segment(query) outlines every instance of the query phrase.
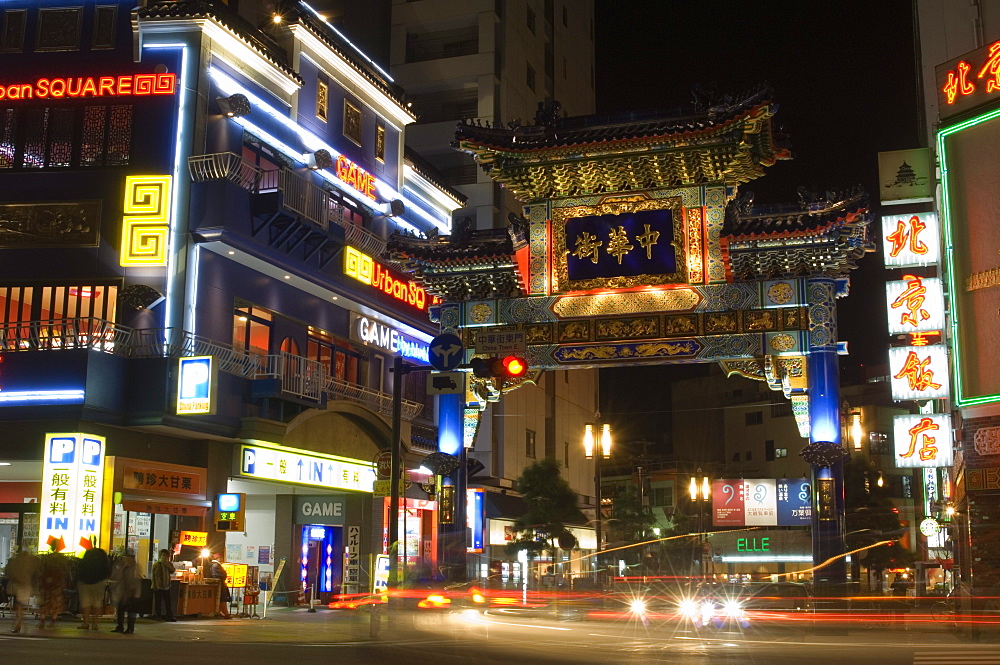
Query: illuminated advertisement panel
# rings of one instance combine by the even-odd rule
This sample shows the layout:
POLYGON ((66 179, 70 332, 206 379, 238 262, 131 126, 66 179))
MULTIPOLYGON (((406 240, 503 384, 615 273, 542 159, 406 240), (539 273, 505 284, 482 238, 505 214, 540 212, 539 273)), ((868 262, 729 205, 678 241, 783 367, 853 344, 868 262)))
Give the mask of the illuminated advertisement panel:
POLYGON ((178 358, 178 383, 176 409, 177 415, 209 414, 214 412, 213 390, 215 382, 213 372, 212 356, 193 356, 178 358))
POLYGON ((812 509, 812 493, 810 480, 805 478, 797 479, 780 479, 776 480, 777 505, 777 526, 807 526, 811 525, 812 509))
POLYGON ((82 433, 46 433, 44 455, 38 550, 45 553, 52 549, 69 553, 79 553, 93 546, 100 546, 101 505, 104 473, 105 437, 82 433))
POLYGON ((240 476, 283 482, 288 482, 329 488, 373 492, 375 477, 375 471, 371 463, 334 456, 269 445, 241 445, 239 472, 240 476))
POLYGON ((430 296, 424 289, 405 277, 387 269, 367 254, 350 246, 346 246, 344 250, 344 261, 343 270, 345 274, 361 282, 372 286, 398 301, 405 303, 423 311, 430 305, 438 304, 441 300, 435 296, 430 296))
POLYGON ((744 507, 744 484, 742 480, 713 480, 712 485, 713 526, 745 526, 744 507))
POLYGON ((914 414, 894 417, 894 457, 896 468, 937 467, 950 467, 953 463, 952 429, 951 416, 947 414, 914 414))
POLYGON ((936 264, 940 259, 940 226, 936 213, 926 212, 882 216, 882 243, 884 250, 884 263, 886 267, 916 267, 936 264))
POLYGON ((946 245, 952 249, 946 253, 952 349, 954 354, 955 389, 953 399, 958 407, 1000 401, 1000 344, 996 344, 997 316, 1000 306, 1000 237, 996 230, 996 207, 993 193, 1000 188, 1000 169, 995 156, 1000 153, 1000 110, 995 110, 941 130, 938 134, 938 151, 941 175, 941 206, 946 245))
POLYGON ((466 512, 468 538, 467 543, 467 553, 483 553, 484 527, 485 519, 484 490, 480 488, 468 488, 466 512))
POLYGON ((944 295, 942 283, 939 278, 926 278, 913 275, 904 275, 901 281, 890 281, 886 283, 886 291, 889 334, 941 331, 945 326, 944 295))
POLYGON ((939 116, 942 120, 984 104, 1000 99, 1000 41, 995 41, 937 66, 935 70, 939 116))
POLYGON ((777 508, 776 481, 772 479, 756 479, 744 481, 744 513, 746 526, 772 526, 777 524, 777 508))
POLYGON ((713 526, 807 526, 811 524, 812 510, 812 486, 808 478, 791 479, 742 479, 716 480, 712 482, 713 526))
POLYGON ((928 346, 913 346, 893 347, 889 349, 890 375, 890 382, 893 399, 898 401, 905 400, 913 400, 922 401, 947 397, 949 393, 948 354, 945 345, 930 345, 928 346))

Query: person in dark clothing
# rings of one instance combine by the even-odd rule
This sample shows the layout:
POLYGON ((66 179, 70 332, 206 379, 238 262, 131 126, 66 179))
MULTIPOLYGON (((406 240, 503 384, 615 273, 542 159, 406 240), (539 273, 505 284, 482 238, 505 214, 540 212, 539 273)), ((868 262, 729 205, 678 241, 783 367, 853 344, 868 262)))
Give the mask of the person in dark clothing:
POLYGON ((112 632, 128 634, 133 634, 136 615, 135 604, 141 593, 141 577, 133 550, 127 549, 124 554, 117 558, 113 567, 111 579, 116 583, 115 588, 117 604, 116 625, 112 632), (127 613, 127 628, 125 624, 125 617, 127 613))
POLYGON ((161 549, 157 561, 153 564, 151 586, 154 598, 153 618, 160 618, 172 622, 176 621, 173 611, 170 595, 170 582, 176 566, 169 560, 169 550, 161 549))
POLYGON ((82 618, 80 629, 98 630, 97 620, 99 616, 103 614, 106 582, 111 573, 110 560, 105 550, 98 548, 91 548, 86 551, 80 561, 77 570, 79 601, 82 618))
POLYGON ((231 598, 231 593, 227 583, 227 579, 228 575, 221 562, 221 553, 215 552, 212 556, 208 571, 205 575, 206 577, 218 579, 220 584, 219 604, 218 615, 222 618, 229 619, 233 618, 228 609, 231 598))

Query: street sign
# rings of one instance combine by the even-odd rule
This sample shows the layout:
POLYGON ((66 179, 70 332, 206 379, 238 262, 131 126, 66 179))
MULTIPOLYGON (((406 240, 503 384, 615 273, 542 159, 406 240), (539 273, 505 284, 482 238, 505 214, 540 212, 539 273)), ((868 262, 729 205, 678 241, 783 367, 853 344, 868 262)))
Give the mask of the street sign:
POLYGON ((427 374, 426 385, 426 391, 428 395, 459 394, 465 394, 465 382, 466 376, 465 372, 453 371, 451 372, 433 372, 427 374))
POLYGON ((373 461, 378 479, 391 478, 391 452, 387 450, 378 452, 373 460, 373 461))
POLYGON ((433 369, 443 372, 453 370, 462 362, 464 354, 464 347, 460 338, 453 334, 445 333, 439 335, 432 340, 430 346, 429 361, 433 369))
MULTIPOLYGON (((373 496, 378 497, 386 497, 390 495, 391 489, 391 479, 386 479, 384 480, 378 480, 374 481, 373 492, 373 496)), ((412 481, 405 479, 401 479, 400 486, 401 491, 404 491, 408 489, 412 486, 412 481)))
POLYGON ((521 330, 509 330, 511 331, 493 332, 485 331, 475 333, 475 354, 489 354, 493 355, 519 353, 523 355, 527 350, 525 331, 521 330))

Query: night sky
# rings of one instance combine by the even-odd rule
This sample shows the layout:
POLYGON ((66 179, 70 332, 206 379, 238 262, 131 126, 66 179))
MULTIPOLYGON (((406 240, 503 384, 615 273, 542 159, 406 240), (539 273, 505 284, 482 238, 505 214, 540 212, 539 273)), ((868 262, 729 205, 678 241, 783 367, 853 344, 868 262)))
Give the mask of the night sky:
MULTIPOLYGON (((839 0, 825 3, 766 0, 720 3, 691 0, 596 0, 595 18, 597 113, 672 109, 691 104, 695 85, 736 96, 766 83, 772 87, 779 107, 775 125, 790 136, 794 160, 775 163, 763 178, 743 186, 755 193, 755 204, 795 202, 798 185, 821 191, 863 185, 871 197, 877 225, 880 212, 877 200, 877 152, 918 147, 921 135, 910 0, 839 0)), ((866 256, 851 277, 851 297, 840 301, 840 339, 848 341, 851 354, 843 366, 886 364, 887 342, 884 293, 885 273, 880 252, 866 256)), ((621 411, 626 403, 642 410, 655 409, 655 384, 677 374, 674 367, 605 371, 603 386, 606 411, 621 411)))

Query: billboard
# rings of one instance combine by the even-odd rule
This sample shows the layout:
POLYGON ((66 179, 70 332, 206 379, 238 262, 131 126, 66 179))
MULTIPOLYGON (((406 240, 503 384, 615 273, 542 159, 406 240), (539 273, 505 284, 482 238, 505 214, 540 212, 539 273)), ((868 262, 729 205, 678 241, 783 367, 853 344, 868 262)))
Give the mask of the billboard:
POLYGON ((885 205, 932 201, 934 182, 932 176, 932 162, 929 148, 916 148, 912 149, 883 152, 878 153, 879 181, 879 199, 885 205))
POLYGON ((812 490, 810 481, 804 478, 794 479, 750 479, 716 480, 712 483, 712 509, 713 527, 725 526, 806 526, 811 523, 812 507, 812 490))

